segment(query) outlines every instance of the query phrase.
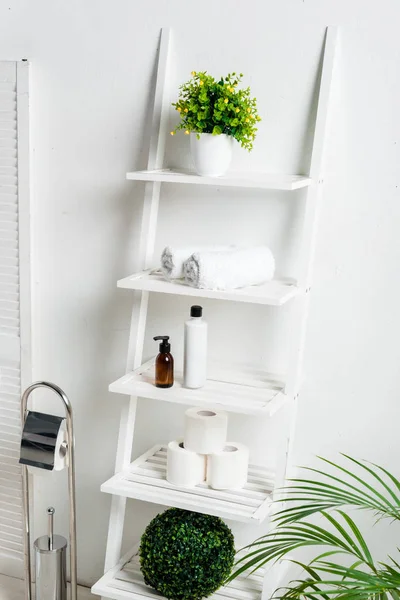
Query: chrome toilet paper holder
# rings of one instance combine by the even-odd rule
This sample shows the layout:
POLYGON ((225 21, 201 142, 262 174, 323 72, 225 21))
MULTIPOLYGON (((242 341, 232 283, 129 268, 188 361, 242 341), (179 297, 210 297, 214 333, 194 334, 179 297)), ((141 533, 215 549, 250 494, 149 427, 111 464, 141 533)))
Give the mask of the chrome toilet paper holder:
MULTIPOLYGON (((25 390, 21 398, 21 413, 22 429, 24 429, 24 425, 29 412, 27 407, 30 394, 36 389, 41 388, 51 389, 61 400, 64 406, 66 418, 66 427, 67 437, 66 450, 68 458, 67 468, 68 472, 69 518, 70 558, 71 600, 77 600, 77 557, 76 534, 76 512, 75 489, 75 455, 72 406, 67 396, 62 389, 55 384, 43 381, 35 382, 25 390)), ((22 464, 23 511, 24 525, 24 548, 25 572, 26 600, 32 600, 31 551, 30 526, 29 493, 29 484, 28 469, 26 464, 22 464)), ((40 468, 47 468, 42 466, 36 465, 40 468)))

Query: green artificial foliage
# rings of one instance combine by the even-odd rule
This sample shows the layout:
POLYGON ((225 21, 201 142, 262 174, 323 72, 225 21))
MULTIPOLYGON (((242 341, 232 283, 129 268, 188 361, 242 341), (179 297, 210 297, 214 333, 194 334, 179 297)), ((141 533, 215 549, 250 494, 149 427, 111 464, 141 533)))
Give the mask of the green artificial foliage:
POLYGON ((256 124, 262 119, 258 116, 256 98, 251 97, 250 88, 236 89, 243 75, 230 74, 217 80, 206 72, 193 72, 191 80, 180 86, 180 92, 178 101, 172 104, 180 114, 181 121, 171 133, 173 136, 177 130, 184 130, 186 134, 193 132, 198 134, 207 133, 215 135, 226 134, 235 138, 241 145, 249 151, 253 149, 253 142, 256 136, 257 128, 256 124))
POLYGON ((219 517, 172 508, 156 516, 147 527, 142 537, 139 551, 141 570, 146 584, 151 586, 167 598, 173 600, 199 600, 207 597, 217 590, 231 573, 235 556, 234 539, 231 530, 219 517))
POLYGON ((237 560, 236 568, 229 578, 230 581, 249 570, 253 572, 285 558, 303 569, 300 576, 275 592, 272 597, 287 600, 400 600, 400 561, 399 548, 393 548, 384 560, 378 560, 373 556, 361 531, 349 513, 351 509, 361 509, 371 513, 372 519, 367 527, 368 537, 373 523, 379 525, 383 519, 388 518, 393 528, 400 523, 400 481, 384 467, 344 455, 344 465, 324 459, 321 469, 310 468, 306 470, 310 475, 290 480, 290 485, 281 491, 281 496, 275 500, 277 509, 272 519, 275 526, 268 534, 256 540, 237 560), (308 549, 305 556, 297 558, 298 550, 308 549), (310 557, 311 550, 315 550, 315 555, 310 557), (319 516, 317 522, 312 518, 319 516))

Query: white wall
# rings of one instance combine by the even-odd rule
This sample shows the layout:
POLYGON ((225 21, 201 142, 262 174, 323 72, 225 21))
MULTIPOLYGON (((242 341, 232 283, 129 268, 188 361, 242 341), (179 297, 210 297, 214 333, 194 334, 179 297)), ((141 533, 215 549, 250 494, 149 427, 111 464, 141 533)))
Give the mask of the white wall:
MULTIPOLYGON (((143 187, 124 180, 125 171, 144 166, 146 158, 145 126, 151 99, 151 86, 160 26, 171 25, 175 30, 175 76, 170 83, 174 90, 194 70, 206 69, 216 74, 242 69, 257 98, 263 120, 253 155, 236 148, 235 168, 300 172, 307 167, 315 82, 326 24, 342 24, 341 52, 326 165, 326 176, 305 360, 307 379, 300 399, 294 463, 309 463, 317 453, 333 458, 341 451, 377 461, 396 472, 398 450, 398 342, 400 335, 399 232, 399 191, 400 126, 397 114, 400 97, 398 70, 400 47, 397 29, 400 11, 397 0, 290 0, 204 1, 197 3, 180 0, 116 1, 0 0, 0 59, 30 58, 32 65, 32 162, 35 269, 34 376, 55 381, 70 394, 76 414, 79 554, 79 580, 91 585, 102 572, 110 497, 99 492, 99 485, 113 473, 119 410, 124 398, 107 393, 108 383, 124 373, 131 295, 116 289, 116 280, 134 270, 143 187)), ((200 242, 266 240, 275 248, 281 272, 293 271, 298 241, 296 230, 301 214, 303 196, 242 191, 164 187, 157 250, 165 243, 196 239, 200 242)), ((203 303, 210 324, 214 355, 225 352, 227 358, 266 361, 269 368, 283 369, 291 334, 286 322, 290 311, 207 301, 203 303)), ((135 453, 179 433, 183 409, 142 399, 139 406, 135 453)), ((150 335, 170 333, 177 358, 181 351, 181 326, 191 302, 186 299, 151 297, 146 357, 156 350, 150 335)), ((66 497, 63 474, 36 486, 37 534, 45 527, 44 509, 51 501, 63 513, 66 497)), ((127 543, 138 537, 159 506, 131 501, 127 543)), ((252 448, 263 448, 265 462, 271 455, 264 436, 255 435, 255 420, 232 418, 231 435, 251 442, 252 448)), ((172 162, 186 164, 185 139, 171 137, 167 154, 172 162)), ((279 430, 279 421, 273 421, 266 439, 279 430)), ((67 532, 65 509, 57 528, 67 532)), ((389 538, 375 540, 379 552, 389 538)))

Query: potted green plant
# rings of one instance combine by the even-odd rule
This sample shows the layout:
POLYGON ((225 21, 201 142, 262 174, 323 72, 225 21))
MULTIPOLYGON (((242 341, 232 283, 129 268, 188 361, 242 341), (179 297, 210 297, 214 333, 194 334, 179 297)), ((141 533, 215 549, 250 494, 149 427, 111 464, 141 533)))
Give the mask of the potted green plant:
POLYGON ((184 130, 191 138, 191 152, 196 172, 203 176, 220 176, 226 173, 230 166, 234 139, 244 148, 251 152, 257 131, 257 123, 262 119, 258 116, 256 98, 251 97, 250 88, 238 89, 243 74, 230 73, 225 77, 221 77, 218 81, 206 72, 196 72, 192 71, 192 78, 181 86, 178 100, 173 105, 180 115, 180 122, 170 134, 174 135, 178 130, 184 130))
POLYGON ((302 568, 304 575, 287 586, 276 591, 273 597, 288 600, 308 599, 313 600, 379 600, 400 600, 400 557, 389 554, 385 561, 379 562, 374 559, 365 539, 356 523, 344 507, 367 510, 373 513, 371 525, 378 523, 386 517, 393 523, 400 521, 400 481, 384 468, 374 464, 359 461, 346 455, 347 464, 343 466, 324 459, 324 469, 307 469, 317 474, 317 478, 302 478, 290 480, 292 485, 285 489, 283 498, 276 501, 277 508, 284 501, 284 508, 279 509, 273 518, 276 526, 272 531, 247 547, 247 553, 237 561, 235 570, 228 580, 233 579, 246 570, 255 571, 262 566, 286 558, 302 568), (305 548, 317 548, 316 556, 306 564, 295 558, 296 552, 305 548), (321 520, 314 522, 313 515, 319 516, 321 520))

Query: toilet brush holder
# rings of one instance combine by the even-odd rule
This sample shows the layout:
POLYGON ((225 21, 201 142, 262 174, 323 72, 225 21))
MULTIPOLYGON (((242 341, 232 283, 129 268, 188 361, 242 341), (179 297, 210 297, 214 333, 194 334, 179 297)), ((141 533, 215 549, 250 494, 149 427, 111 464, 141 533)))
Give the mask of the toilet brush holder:
MULTIPOLYGON (((23 506, 24 522, 24 544, 26 600, 32 600, 32 587, 30 529, 29 477, 28 466, 46 470, 60 470, 66 467, 68 472, 70 567, 71 588, 70 600, 77 600, 77 561, 76 528, 75 475, 75 457, 72 407, 68 398, 61 388, 54 384, 42 381, 33 384, 26 389, 21 398, 21 411, 22 431, 20 459, 22 466, 23 506), (53 391, 62 401, 65 412, 65 419, 57 416, 27 410, 29 395, 37 388, 44 388, 53 391)), ((66 600, 67 591, 66 584, 66 562, 67 540, 61 536, 53 535, 53 524, 54 508, 48 508, 49 534, 39 538, 34 542, 36 583, 36 600, 66 600)))
POLYGON ((58 535, 54 535, 54 530, 53 521, 55 509, 50 507, 46 510, 49 518, 48 534, 37 538, 34 543, 35 562, 36 600, 67 600, 67 585, 66 564, 67 540, 62 536, 58 535))

